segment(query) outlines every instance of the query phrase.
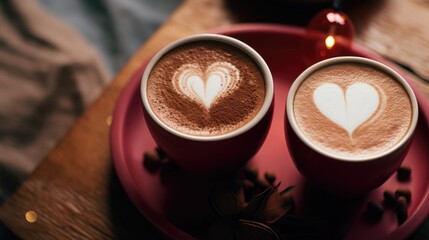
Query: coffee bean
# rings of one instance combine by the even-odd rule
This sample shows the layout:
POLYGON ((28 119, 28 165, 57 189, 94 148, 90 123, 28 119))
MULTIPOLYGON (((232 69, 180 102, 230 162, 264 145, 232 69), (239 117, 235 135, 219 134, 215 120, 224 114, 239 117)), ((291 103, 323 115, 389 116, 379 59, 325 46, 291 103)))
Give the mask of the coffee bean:
POLYGON ((386 191, 383 192, 384 201, 384 205, 387 207, 391 207, 395 206, 396 200, 395 194, 391 191, 386 190, 386 191))
POLYGON ((395 192, 395 196, 397 199, 402 196, 406 198, 407 204, 409 204, 411 200, 411 191, 409 189, 405 189, 405 188, 403 189, 397 189, 395 192))
POLYGON ((401 166, 397 171, 397 178, 400 182, 404 182, 409 181, 411 174, 411 168, 407 166, 401 166))
POLYGON ((399 206, 397 205, 408 207, 408 203, 406 198, 403 196, 401 196, 397 198, 396 201, 396 206, 399 206))
POLYGON ((161 159, 160 157, 159 162, 161 166, 166 166, 170 164, 171 164, 171 162, 169 158, 165 157, 162 158, 161 159))
POLYGON ((166 158, 166 154, 165 153, 160 147, 156 147, 156 148, 155 150, 158 155, 160 159, 166 158))
POLYGON ((270 185, 273 185, 276 179, 276 175, 272 172, 267 171, 266 173, 265 171, 264 177, 270 185))
POLYGON ((399 224, 402 224, 408 217, 408 204, 406 199, 404 196, 400 196, 397 200, 396 207, 396 213, 397 219, 399 224))
POLYGON ((160 160, 158 156, 155 152, 149 151, 148 151, 144 153, 144 156, 143 163, 146 169, 150 172, 154 172, 159 169, 161 165, 160 160))
POLYGON ((382 205, 378 203, 372 202, 368 202, 367 207, 366 209, 369 216, 370 217, 373 219, 378 220, 380 220, 384 212, 384 209, 382 205))

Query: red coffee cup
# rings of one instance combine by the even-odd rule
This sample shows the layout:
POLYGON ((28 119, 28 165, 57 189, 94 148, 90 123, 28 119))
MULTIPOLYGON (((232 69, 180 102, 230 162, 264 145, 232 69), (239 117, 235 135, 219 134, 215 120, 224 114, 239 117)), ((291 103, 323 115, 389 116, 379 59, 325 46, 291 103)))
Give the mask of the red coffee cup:
POLYGON ((257 152, 264 141, 268 131, 271 122, 273 111, 273 103, 274 87, 271 73, 267 65, 263 59, 256 51, 246 44, 234 38, 216 34, 198 34, 174 42, 168 45, 157 53, 148 64, 142 77, 141 84, 141 96, 143 104, 144 116, 151 134, 158 145, 174 163, 184 170, 200 174, 217 175, 235 170, 241 166, 257 152), (153 111, 149 103, 147 93, 147 84, 149 76, 155 64, 167 53, 172 50, 189 43, 207 40, 224 43, 237 48, 250 57, 255 62, 263 76, 266 91, 262 106, 254 117, 242 127, 222 135, 206 136, 191 135, 177 130, 169 126, 159 119, 153 111))
MULTIPOLYGON (((381 185, 398 169, 406 155, 410 145, 417 122, 418 116, 418 106, 416 98, 411 88, 405 80, 396 72, 384 64, 369 59, 357 57, 336 57, 319 62, 311 66, 298 76, 291 87, 287 97, 285 123, 285 132, 288 146, 293 160, 297 168, 300 172, 310 183, 330 192, 336 194, 344 196, 355 196, 362 195, 381 185), (334 67, 342 63, 358 64, 369 67, 386 74, 399 83, 403 88, 409 98, 411 105, 410 124, 402 138, 392 146, 387 149, 377 153, 364 156, 346 156, 329 151, 322 147, 309 137, 298 123, 295 115, 294 106, 295 97, 299 88, 311 75, 320 70, 327 67, 334 67)), ((308 99, 308 101, 314 101, 314 105, 322 103, 315 103, 318 99, 316 95, 316 89, 313 93, 313 99, 308 99)), ((319 114, 326 110, 321 109, 320 113, 317 110, 311 114, 319 114)), ((371 117, 376 116, 375 112, 369 119, 366 124, 371 124, 371 117)), ((348 90, 343 89, 345 97, 348 90)), ((389 101, 395 101, 394 97, 389 99, 389 101)), ((328 87, 335 87, 335 85, 328 85, 328 87)), ((349 74, 343 71, 343 75, 349 74)), ((360 98, 366 98, 363 94, 360 98)), ((336 90, 329 90, 334 93, 336 90)), ((349 99, 344 98, 346 102, 349 99)))

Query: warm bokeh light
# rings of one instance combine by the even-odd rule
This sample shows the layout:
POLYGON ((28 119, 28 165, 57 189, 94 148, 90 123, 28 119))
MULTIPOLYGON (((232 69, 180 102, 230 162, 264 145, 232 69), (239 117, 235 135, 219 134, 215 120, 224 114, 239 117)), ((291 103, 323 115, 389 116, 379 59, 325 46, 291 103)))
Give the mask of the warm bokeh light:
POLYGON ((335 38, 333 36, 329 35, 325 40, 325 44, 327 48, 327 49, 331 49, 335 44, 335 38))
POLYGON ((109 115, 106 119, 106 123, 109 127, 111 125, 112 121, 112 115, 109 115))
POLYGON ((26 211, 25 218, 28 222, 33 223, 37 221, 37 214, 33 211, 28 211, 27 213, 26 211))
POLYGON ((328 12, 326 16, 327 20, 331 23, 336 23, 342 25, 346 24, 345 23, 345 20, 344 16, 341 15, 341 14, 333 12, 328 12))
POLYGON ((303 43, 303 51, 305 54, 306 61, 310 64, 329 58, 346 55, 349 54, 347 50, 352 44, 354 37, 354 27, 349 17, 344 12, 334 9, 324 9, 312 18, 307 26, 305 38, 307 41, 303 43))

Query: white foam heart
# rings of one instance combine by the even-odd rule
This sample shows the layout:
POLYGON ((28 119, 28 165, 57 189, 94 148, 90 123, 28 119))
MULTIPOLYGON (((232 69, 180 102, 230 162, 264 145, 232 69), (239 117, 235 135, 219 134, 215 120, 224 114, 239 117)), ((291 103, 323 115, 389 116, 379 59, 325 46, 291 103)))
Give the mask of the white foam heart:
POLYGON ((343 89, 336 84, 330 83, 325 83, 316 88, 313 94, 313 100, 320 112, 332 121, 346 130, 349 134, 351 136, 354 130, 371 117, 376 111, 380 104, 379 95, 374 87, 365 83, 355 83, 349 86, 344 93, 343 89))
POLYGON ((203 72, 197 64, 186 64, 180 67, 174 74, 172 81, 176 91, 180 94, 182 94, 191 99, 200 102, 209 110, 211 106, 216 100, 226 96, 226 93, 232 93, 237 87, 240 80, 240 75, 238 69, 230 63, 224 62, 216 62, 212 64, 203 72))

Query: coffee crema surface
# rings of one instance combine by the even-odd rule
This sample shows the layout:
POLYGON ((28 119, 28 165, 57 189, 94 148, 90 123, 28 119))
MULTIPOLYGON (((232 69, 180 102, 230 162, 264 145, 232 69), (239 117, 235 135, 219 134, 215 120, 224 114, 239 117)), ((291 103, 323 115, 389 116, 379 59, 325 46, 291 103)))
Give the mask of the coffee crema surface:
POLYGON ((265 81, 260 69, 253 59, 238 48, 222 42, 205 40, 190 43, 174 48, 159 59, 152 69, 147 82, 147 96, 150 107, 156 116, 169 127, 185 134, 200 136, 214 136, 226 134, 242 127, 256 116, 264 102, 265 94, 265 81))
POLYGON ((361 63, 337 63, 317 70, 309 75, 299 86, 293 101, 293 110, 297 124, 305 136, 319 148, 340 157, 355 159, 370 157, 388 150, 397 144, 406 134, 410 126, 412 118, 412 105, 408 94, 401 84, 391 76, 381 70, 361 63))

